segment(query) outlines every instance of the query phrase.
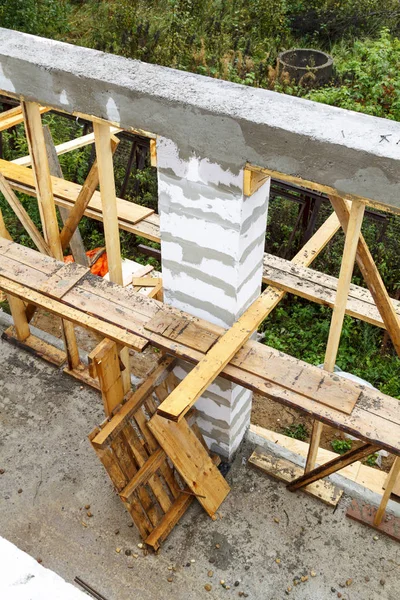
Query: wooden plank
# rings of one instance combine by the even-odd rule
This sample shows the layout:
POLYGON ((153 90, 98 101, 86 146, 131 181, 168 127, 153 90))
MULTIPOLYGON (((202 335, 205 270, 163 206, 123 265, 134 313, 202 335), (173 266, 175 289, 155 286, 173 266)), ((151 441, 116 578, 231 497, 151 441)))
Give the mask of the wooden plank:
MULTIPOLYGON (((146 463, 151 459, 152 455, 147 453, 138 435, 129 422, 124 428, 122 434, 131 451, 138 466, 139 470, 133 479, 139 477, 140 470, 145 467, 146 463)), ((171 507, 171 501, 169 495, 164 487, 160 476, 156 472, 156 468, 140 485, 148 483, 149 487, 159 504, 165 514, 171 507)), ((127 486, 120 494, 122 501, 130 501, 134 492, 128 488, 133 480, 127 486), (128 500, 123 496, 127 489, 129 493, 128 500)), ((158 468, 161 474, 167 470, 170 471, 164 454, 163 459, 158 463, 158 468)), ((160 449, 158 445, 153 454, 157 454, 160 449)))
POLYGON ((119 343, 123 343, 140 352, 148 345, 148 341, 143 338, 126 331, 125 333, 119 326, 107 322, 97 317, 94 317, 81 311, 68 306, 37 292, 28 289, 22 285, 6 279, 0 274, 0 287, 10 294, 47 310, 53 314, 67 319, 78 325, 82 326, 113 340, 119 343))
MULTIPOLYGON (((24 119, 21 106, 19 106, 6 111, 0 113, 0 132, 4 131, 17 125, 23 123, 24 119)), ((39 110, 41 114, 47 112, 51 109, 40 105, 39 110)))
MULTIPOLYGON (((295 295, 332 308, 334 305, 337 288, 338 279, 312 269, 294 265, 290 262, 269 254, 264 255, 263 282, 295 295)), ((346 308, 346 314, 385 329, 385 325, 373 298, 368 289, 352 284, 351 283, 346 308)), ((398 318, 400 315, 400 302, 394 299, 390 299, 398 318)))
POLYGON ((170 510, 162 519, 145 540, 146 544, 156 549, 158 548, 159 544, 164 541, 192 503, 194 499, 193 495, 181 493, 179 497, 175 501, 170 510))
POLYGON ((179 424, 156 415, 149 421, 149 427, 160 445, 164 450, 189 488, 193 492, 208 514, 213 517, 230 490, 229 486, 210 458, 200 442, 188 426, 186 420, 182 419, 179 424))
POLYGON ((0 172, 0 190, 22 225, 40 252, 49 255, 51 254, 50 249, 48 245, 43 238, 41 234, 15 194, 7 181, 0 172))
POLYGON ((166 458, 165 452, 160 448, 155 451, 138 471, 133 478, 124 489, 120 492, 120 496, 123 500, 128 501, 133 493, 140 486, 146 484, 153 475, 154 475, 166 458))
MULTIPOLYGON (((86 135, 78 137, 63 143, 56 145, 55 149, 58 156, 81 148, 94 143, 94 133, 90 133, 86 135)), ((15 159, 9 162, 22 166, 27 167, 31 166, 31 159, 30 154, 26 156, 15 159)), ((120 133, 121 129, 114 127, 110 128, 112 134, 120 133)), ((0 118, 2 115, 0 113, 0 118)))
MULTIPOLYGON (((290 483, 300 477, 303 473, 303 469, 288 460, 276 457, 260 449, 256 449, 249 458, 248 462, 253 466, 276 479, 290 483)), ((344 492, 340 488, 328 481, 319 480, 302 489, 307 493, 321 500, 326 504, 330 506, 336 506, 344 492)))
MULTIPOLYGON (((121 260, 121 253, 116 196, 114 175, 113 156, 110 140, 111 136, 109 125, 93 122, 95 141, 103 216, 104 231, 110 281, 123 286, 123 280, 121 260)), ((122 348, 119 354, 125 368, 121 375, 122 382, 124 393, 128 392, 131 386, 130 377, 131 372, 129 351, 128 348, 122 348)))
MULTIPOLYGON (((12 188, 27 193, 32 196, 36 196, 34 180, 33 174, 31 169, 10 163, 4 160, 0 160, 0 171, 9 182, 12 188)), ((55 200, 57 204, 71 208, 75 202, 83 186, 55 177, 51 177, 51 181, 55 200)), ((120 223, 129 224, 133 225, 138 222, 153 215, 154 211, 143 206, 118 198, 117 202, 118 216, 120 223)), ((94 192, 93 196, 88 206, 89 212, 85 210, 85 214, 99 220, 103 220, 101 197, 100 192, 94 192)), ((151 223, 159 223, 157 219, 148 221, 151 223)), ((155 241, 160 241, 159 234, 155 241)))
POLYGON ((49 278, 46 281, 40 288, 40 291, 49 296, 56 299, 60 299, 85 276, 90 272, 90 270, 76 263, 68 263, 64 265, 49 278))
POLYGON ((133 276, 132 278, 132 282, 131 282, 133 286, 148 287, 153 287, 158 285, 159 283, 159 279, 161 278, 153 277, 141 277, 133 276))
POLYGON ((366 443, 356 449, 350 451, 320 466, 315 468, 296 479, 288 486, 289 491, 294 491, 322 478, 337 472, 346 466, 376 452, 380 448, 370 443, 366 443))
POLYGON ((21 342, 19 339, 15 326, 11 326, 3 332, 2 338, 21 348, 22 348, 39 358, 43 358, 47 361, 59 367, 65 363, 66 359, 66 353, 62 351, 50 344, 31 334, 21 342))
MULTIPOLYGON (((339 346, 347 302, 356 255, 358 243, 361 233, 361 229, 365 208, 364 204, 357 201, 353 201, 349 218, 344 247, 338 283, 336 296, 332 314, 324 362, 324 370, 333 373, 339 346)), ((314 422, 312 430, 309 452, 307 458, 305 469, 305 473, 311 472, 314 468, 323 427, 322 422, 314 422)))
POLYGON ((116 343, 106 339, 98 345, 94 352, 91 353, 90 358, 96 366, 96 370, 99 380, 102 394, 103 404, 106 416, 110 416, 115 408, 121 403, 124 397, 124 392, 119 361, 119 357, 116 343))
POLYGON ((173 367, 176 361, 173 357, 164 357, 161 361, 159 365, 147 376, 145 380, 131 396, 109 423, 93 438, 92 445, 97 448, 103 448, 108 440, 113 439, 122 429, 133 414, 143 403, 146 399, 160 383, 173 367))
POLYGON ((195 317, 191 318, 182 317, 178 319, 172 314, 161 311, 152 320, 145 325, 145 329, 161 335, 173 340, 177 340, 181 343, 187 346, 207 353, 215 343, 218 338, 213 331, 209 331, 198 325, 198 321, 195 317))

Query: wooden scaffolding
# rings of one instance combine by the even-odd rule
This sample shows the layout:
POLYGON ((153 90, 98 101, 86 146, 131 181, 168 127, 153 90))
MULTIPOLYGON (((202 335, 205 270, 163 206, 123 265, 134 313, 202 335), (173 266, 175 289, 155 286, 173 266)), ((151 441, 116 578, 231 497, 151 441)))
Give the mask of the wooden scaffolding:
MULTIPOLYGON (((193 405, 218 375, 312 416, 314 423, 304 472, 288 483, 289 490, 302 489, 382 448, 396 455, 374 522, 379 527, 400 472, 400 423, 397 400, 337 377, 333 374, 345 313, 387 329, 398 355, 400 351, 399 303, 390 299, 361 232, 365 206, 372 202, 364 198, 343 196, 329 187, 249 165, 245 169, 244 191, 250 197, 269 176, 327 194, 335 211, 290 262, 265 255, 263 280, 269 286, 228 331, 161 303, 159 279, 154 286, 148 277, 135 275, 129 286, 124 288, 119 229, 159 242, 159 221, 154 211, 116 197, 112 156, 118 144, 118 129, 107 122, 84 115, 93 121, 94 133, 54 148, 40 118, 47 108, 23 99, 20 106, 0 115, 0 131, 24 121, 30 156, 11 162, 0 160, 0 189, 40 253, 13 243, 0 213, 0 289, 7 295, 14 323, 5 336, 60 366, 66 359, 67 373, 101 389, 106 420, 89 435, 92 444, 146 543, 156 549, 195 497, 212 518, 230 489, 209 454, 191 415, 193 405), (332 307, 333 311, 323 371, 250 339, 254 332, 288 292, 332 307), (83 215, 103 221, 109 268, 109 282, 92 276, 76 230, 83 215), (56 155, 94 142, 97 157, 82 187, 62 179, 56 155), (355 436, 364 442, 360 447, 317 467, 317 455, 324 422, 355 436), (32 335, 29 322, 38 306, 62 318, 64 354, 32 335), (161 363, 140 388, 131 391, 129 349, 140 352, 150 343, 163 351, 161 363), (346 235, 339 279, 327 277, 308 267, 341 227, 346 235), (88 328, 104 338, 91 354, 89 368, 80 362, 74 323, 88 328), (23 192, 38 199, 43 235, 34 225, 14 191, 23 192), (195 363, 193 370, 179 383, 171 371, 176 357, 195 363), (370 291, 350 284, 356 261, 370 291), (77 263, 63 264, 63 250, 70 246, 77 263), (58 226, 56 206, 64 210, 62 231, 58 226)), ((150 136, 152 166, 157 166, 155 135, 150 136)))

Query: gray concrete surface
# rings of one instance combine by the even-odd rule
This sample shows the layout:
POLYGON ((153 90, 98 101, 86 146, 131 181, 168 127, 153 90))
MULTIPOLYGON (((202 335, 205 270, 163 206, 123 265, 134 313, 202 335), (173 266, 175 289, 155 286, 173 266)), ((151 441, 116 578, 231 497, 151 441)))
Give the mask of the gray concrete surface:
POLYGON ((144 556, 137 546, 140 540, 119 500, 113 492, 103 469, 85 437, 102 418, 101 401, 97 394, 48 365, 0 340, 0 467, 6 471, 0 478, 0 534, 71 582, 77 574, 98 590, 109 600, 158 600, 172 598, 179 600, 237 598, 242 591, 255 600, 280 600, 291 597, 301 600, 321 600, 337 598, 338 591, 345 600, 398 600, 399 589, 400 546, 388 539, 361 525, 348 520, 344 514, 349 498, 342 499, 336 511, 301 493, 292 494, 280 483, 249 468, 245 462, 253 447, 246 445, 242 448, 228 476, 233 490, 221 509, 221 519, 213 523, 197 505, 193 505, 157 555, 144 556), (309 574, 312 569, 317 575, 293 588, 288 597, 285 591, 297 575, 309 574), (90 504, 93 517, 87 518, 84 504, 90 504), (125 556, 126 549, 139 554, 138 558, 125 556), (231 586, 229 591, 220 585, 221 579, 231 586), (208 582, 213 586, 209 593, 203 588, 208 582), (349 579, 353 580, 349 587, 340 587, 349 579), (211 569, 214 577, 206 575, 211 569), (176 571, 167 570, 173 565, 176 571))
POLYGON ((400 208, 398 189, 400 178, 398 163, 400 156, 400 123, 337 108, 298 98, 132 60, 84 48, 0 28, 0 90, 70 112, 78 111, 106 119, 127 128, 131 127, 148 131, 176 142, 183 160, 195 156, 215 162, 237 174, 247 161, 251 163, 335 187, 341 192, 358 194, 400 208))

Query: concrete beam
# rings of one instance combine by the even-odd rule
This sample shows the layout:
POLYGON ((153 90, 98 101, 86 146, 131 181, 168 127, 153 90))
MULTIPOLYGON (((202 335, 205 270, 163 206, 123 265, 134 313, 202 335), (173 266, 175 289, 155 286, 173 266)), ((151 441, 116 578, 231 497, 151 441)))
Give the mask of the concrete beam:
POLYGON ((244 86, 128 59, 0 28, 0 90, 71 113, 80 112, 106 119, 121 127, 150 131, 173 141, 179 149, 181 159, 187 160, 192 156, 208 159, 237 175, 247 161, 255 165, 331 186, 344 194, 354 194, 371 199, 400 211, 400 170, 397 163, 400 158, 400 123, 373 117, 264 90, 244 86))

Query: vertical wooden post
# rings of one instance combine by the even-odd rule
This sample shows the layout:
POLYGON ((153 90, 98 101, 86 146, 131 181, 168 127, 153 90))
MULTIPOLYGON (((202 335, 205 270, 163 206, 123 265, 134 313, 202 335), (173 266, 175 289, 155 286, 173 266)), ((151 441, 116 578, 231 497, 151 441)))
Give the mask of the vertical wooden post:
MULTIPOLYGON (((36 188, 44 235, 49 246, 53 257, 63 262, 63 253, 61 245, 52 187, 40 110, 39 105, 33 102, 22 102, 21 104, 24 116, 25 128, 35 181, 36 188)), ((74 328, 72 323, 68 321, 63 321, 63 333, 68 359, 69 368, 74 369, 80 365, 79 355, 74 328)))
MULTIPOLYGON (((113 162, 113 156, 110 142, 111 134, 110 127, 107 123, 93 122, 100 187, 106 248, 109 268, 110 281, 122 285, 123 283, 120 241, 116 199, 116 195, 113 162)), ((130 388, 130 360, 128 348, 123 348, 120 352, 120 358, 125 367, 122 373, 122 377, 124 393, 128 392, 130 388)))
MULTIPOLYGON (((334 370, 342 329, 350 286, 355 262, 358 243, 360 236, 365 207, 364 203, 357 201, 353 201, 351 206, 350 217, 347 230, 335 302, 331 322, 325 356, 324 369, 330 372, 334 370)), ((323 427, 322 423, 318 421, 314 421, 309 450, 306 463, 305 472, 307 473, 312 470, 315 466, 319 445, 323 427)))
POLYGON ((379 526, 381 522, 383 517, 393 488, 400 473, 400 457, 396 457, 391 469, 389 477, 387 481, 385 491, 382 497, 380 505, 374 519, 374 525, 379 526))
MULTIPOLYGON (((13 319, 16 334, 19 341, 25 341, 30 335, 30 330, 28 321, 26 315, 24 302, 18 298, 6 295, 10 308, 13 319)), ((12 239, 5 226, 2 213, 0 208, 0 236, 10 240, 12 239)))
MULTIPOLYGON (((60 178, 64 178, 60 163, 51 133, 49 127, 45 125, 44 130, 44 135, 49 166, 50 175, 60 178)), ((77 227, 69 242, 70 248, 75 261, 76 262, 86 267, 88 266, 88 262, 82 238, 77 227)), ((60 206, 59 212, 64 226, 71 212, 68 209, 60 206)))

